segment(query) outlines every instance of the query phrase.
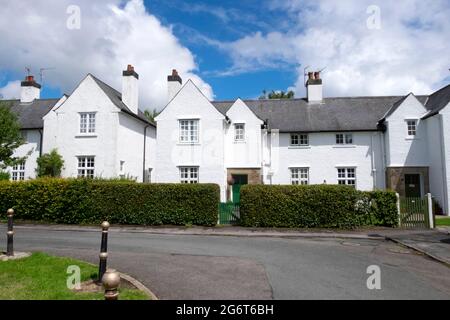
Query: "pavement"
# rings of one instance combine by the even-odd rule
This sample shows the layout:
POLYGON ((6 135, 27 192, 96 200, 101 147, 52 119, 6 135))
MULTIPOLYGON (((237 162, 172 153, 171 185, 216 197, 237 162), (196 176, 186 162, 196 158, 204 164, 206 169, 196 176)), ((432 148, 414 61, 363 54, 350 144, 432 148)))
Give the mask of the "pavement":
MULTIPOLYGON (((450 299, 450 268, 416 251, 387 240, 386 236, 396 240, 414 234, 413 238, 419 243, 436 236, 436 231, 418 231, 391 229, 374 229, 352 232, 308 230, 255 230, 243 228, 160 228, 114 227, 110 229, 108 263, 110 267, 131 275, 153 291, 159 299, 364 299, 450 299), (367 268, 372 265, 380 266, 381 273, 381 290, 369 290, 366 285, 368 277, 367 268)), ((15 227, 15 248, 19 251, 43 251, 62 256, 68 256, 97 263, 101 236, 99 228, 67 226, 24 225, 15 227)), ((5 225, 0 225, 0 234, 6 231, 5 225)))

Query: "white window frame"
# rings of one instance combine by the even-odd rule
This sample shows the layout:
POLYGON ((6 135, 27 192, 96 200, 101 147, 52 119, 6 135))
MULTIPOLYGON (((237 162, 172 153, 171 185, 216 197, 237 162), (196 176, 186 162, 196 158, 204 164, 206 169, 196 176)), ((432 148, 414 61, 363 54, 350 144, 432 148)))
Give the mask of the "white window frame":
POLYGON ((96 113, 94 112, 81 112, 83 113, 79 113, 80 117, 79 128, 79 133, 85 135, 95 134, 96 132, 96 113))
POLYGON ((336 133, 335 137, 337 146, 338 145, 353 145, 353 134, 351 133, 336 133))
POLYGON ((95 156, 77 156, 77 177, 80 178, 94 178, 95 174, 95 156))
POLYGON ((245 140, 245 123, 235 123, 234 126, 234 140, 237 142, 244 142, 245 140))
POLYGON ((200 123, 199 119, 179 119, 179 143, 186 144, 190 144, 199 143, 199 136, 200 128, 199 130, 200 123))
POLYGON ((199 167, 195 167, 183 166, 184 167, 179 167, 180 173, 180 183, 185 184, 198 184, 199 182, 199 167))
POLYGON ((338 184, 343 185, 348 185, 353 187, 356 188, 357 182, 357 174, 356 167, 338 167, 337 170, 337 178, 338 184))
POLYGON ((290 136, 290 146, 296 147, 309 146, 309 134, 305 133, 291 133, 290 136), (296 142, 293 141, 296 140, 296 142))
POLYGON ((307 167, 292 167, 291 169, 290 167, 291 177, 291 184, 294 185, 309 185, 309 168, 307 167))
POLYGON ((14 181, 24 181, 25 179, 25 162, 22 162, 12 167, 11 176, 11 180, 14 181))
POLYGON ((408 137, 412 138, 417 136, 418 119, 406 119, 407 134, 407 138, 408 137))

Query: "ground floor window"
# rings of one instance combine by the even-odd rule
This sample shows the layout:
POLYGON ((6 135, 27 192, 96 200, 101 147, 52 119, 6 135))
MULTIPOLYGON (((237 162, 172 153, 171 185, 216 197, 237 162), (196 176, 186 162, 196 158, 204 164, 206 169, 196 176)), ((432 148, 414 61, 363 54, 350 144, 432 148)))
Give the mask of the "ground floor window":
POLYGON ((355 187, 356 187, 356 168, 338 168, 338 184, 345 185, 349 185, 355 187))
POLYGON ((197 167, 180 167, 180 182, 182 183, 189 184, 198 183, 199 181, 199 168, 197 167))
POLYGON ((308 185, 309 183, 309 168, 291 168, 291 183, 294 185, 308 185))
POLYGON ((25 162, 13 166, 12 170, 11 179, 14 181, 18 181, 25 180, 25 162))
POLYGON ((78 157, 78 177, 81 178, 94 178, 95 166, 95 157, 91 156, 82 156, 78 157))

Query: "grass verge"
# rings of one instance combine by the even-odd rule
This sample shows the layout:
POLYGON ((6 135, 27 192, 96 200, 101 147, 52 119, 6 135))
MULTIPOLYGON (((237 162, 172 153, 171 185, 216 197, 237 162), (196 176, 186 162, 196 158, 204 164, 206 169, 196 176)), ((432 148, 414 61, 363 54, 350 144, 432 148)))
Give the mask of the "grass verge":
POLYGON ((450 217, 436 217, 436 225, 439 226, 450 226, 450 217))
MULTIPOLYGON (((43 253, 33 253, 30 257, 23 259, 0 262, 0 300, 104 300, 103 292, 76 292, 67 288, 67 278, 71 275, 67 273, 67 268, 72 265, 79 266, 81 273, 81 283, 96 278, 97 274, 97 268, 85 262, 69 258, 56 257, 43 253)), ((146 300, 150 298, 144 293, 136 289, 120 288, 119 300, 146 300)))

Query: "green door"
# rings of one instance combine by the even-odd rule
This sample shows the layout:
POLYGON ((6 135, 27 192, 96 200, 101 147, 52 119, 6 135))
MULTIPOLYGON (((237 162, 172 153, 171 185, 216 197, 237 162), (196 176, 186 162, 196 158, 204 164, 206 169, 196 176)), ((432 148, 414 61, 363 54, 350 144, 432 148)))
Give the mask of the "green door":
POLYGON ((242 185, 248 184, 248 176, 246 175, 232 175, 232 177, 234 181, 232 188, 232 199, 234 203, 240 203, 240 190, 242 185))
POLYGON ((420 174, 405 174, 405 196, 408 198, 420 198, 421 196, 421 183, 420 174))

